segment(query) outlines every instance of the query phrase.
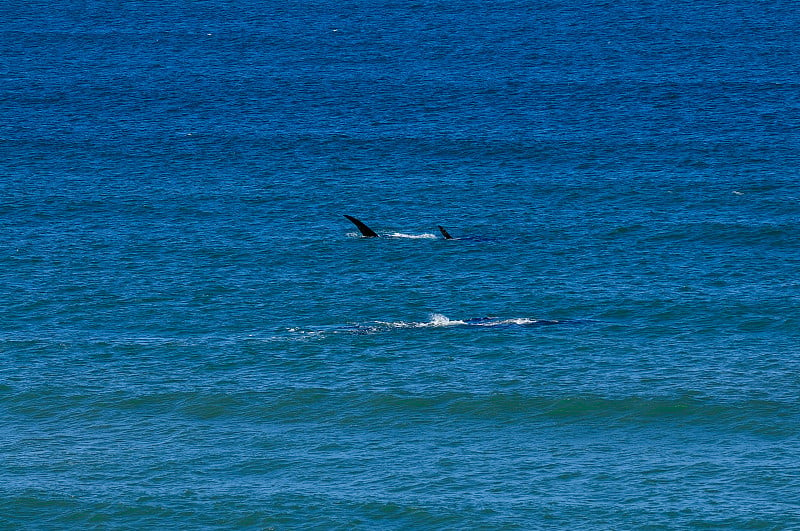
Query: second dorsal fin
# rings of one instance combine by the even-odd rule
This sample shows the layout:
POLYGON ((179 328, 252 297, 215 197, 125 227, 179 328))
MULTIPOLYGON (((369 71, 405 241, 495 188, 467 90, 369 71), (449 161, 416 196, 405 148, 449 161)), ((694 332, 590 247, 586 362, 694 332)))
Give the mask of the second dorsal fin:
POLYGON ((451 235, 440 225, 439 224, 438 228, 442 234, 445 239, 453 239, 451 235))

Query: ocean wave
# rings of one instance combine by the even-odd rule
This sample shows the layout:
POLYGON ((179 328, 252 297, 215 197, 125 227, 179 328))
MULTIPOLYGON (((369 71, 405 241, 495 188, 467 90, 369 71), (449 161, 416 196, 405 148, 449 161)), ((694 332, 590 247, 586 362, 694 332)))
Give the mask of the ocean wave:
POLYGON ((147 349, 160 348, 229 347, 237 345, 275 343, 319 339, 334 334, 378 334, 398 330, 456 328, 511 328, 553 325, 579 322, 574 320, 561 320, 520 317, 507 318, 490 316, 461 319, 452 319, 442 314, 432 313, 426 321, 384 321, 380 320, 326 325, 298 326, 288 326, 260 331, 251 331, 227 334, 189 334, 183 333, 167 334, 118 334, 114 333, 85 335, 78 332, 57 334, 49 330, 46 335, 32 334, 0 334, 0 351, 11 350, 18 352, 42 351, 54 348, 74 350, 82 350, 100 348, 140 348, 147 349))
POLYGON ((445 418, 453 422, 487 422, 520 425, 541 423, 560 425, 593 424, 623 428, 642 428, 663 425, 709 428, 725 431, 751 433, 769 437, 782 437, 794 434, 799 411, 795 404, 781 400, 731 399, 683 396, 611 396, 580 394, 551 395, 512 391, 477 392, 454 389, 446 390, 430 388, 423 392, 412 392, 376 390, 353 392, 331 389, 294 389, 270 407, 270 411, 302 416, 306 418, 313 417, 316 411, 331 411, 337 408, 343 412, 341 420, 348 423, 372 423, 378 418, 405 425, 445 418))
POLYGON ((292 423, 299 420, 369 425, 380 419, 390 424, 410 425, 437 421, 504 424, 565 425, 585 424, 634 429, 656 426, 680 426, 757 434, 768 437, 781 437, 793 435, 800 411, 791 401, 657 395, 619 396, 565 393, 553 394, 519 391, 499 391, 485 392, 427 387, 414 391, 375 389, 354 390, 337 387, 299 387, 277 384, 270 390, 222 391, 213 386, 188 388, 179 384, 168 388, 108 389, 100 393, 72 392, 60 388, 29 390, 18 393, 6 391, 9 408, 16 413, 42 418, 64 417, 100 418, 114 411, 151 411, 163 414, 176 414, 191 418, 240 418, 252 420, 273 418, 292 423))
POLYGON ((144 334, 140 335, 116 334, 110 333, 106 335, 84 335, 78 332, 70 334, 52 334, 44 335, 30 334, 0 335, 0 352, 11 352, 21 355, 28 353, 61 351, 78 352, 93 352, 97 350, 130 349, 166 349, 219 348, 227 348, 238 345, 259 344, 300 340, 304 337, 313 337, 325 333, 320 330, 305 330, 298 327, 284 328, 283 330, 232 334, 161 335, 144 334))

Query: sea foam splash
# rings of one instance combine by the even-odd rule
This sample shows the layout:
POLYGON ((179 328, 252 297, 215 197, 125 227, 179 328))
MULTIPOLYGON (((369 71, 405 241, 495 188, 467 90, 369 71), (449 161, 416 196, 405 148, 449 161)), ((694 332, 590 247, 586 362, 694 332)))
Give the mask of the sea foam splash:
POLYGON ((442 314, 435 313, 430 315, 429 321, 419 322, 407 322, 403 321, 389 322, 377 322, 380 324, 392 328, 416 328, 439 327, 455 326, 468 324, 467 322, 462 320, 452 320, 442 314))
MULTIPOLYGON (((381 237, 388 238, 401 239, 428 240, 437 239, 441 239, 435 234, 431 233, 413 234, 397 232, 393 232, 391 233, 385 233, 381 234, 381 237)), ((364 236, 357 232, 348 232, 347 235, 350 238, 364 238, 364 236)))
POLYGON ((387 237, 407 239, 438 239, 437 235, 431 233, 415 234, 411 234, 395 232, 384 235, 387 237))
POLYGON ((512 318, 501 318, 489 316, 466 319, 451 319, 441 313, 432 313, 427 321, 373 321, 339 326, 334 325, 315 327, 311 330, 290 327, 289 331, 301 334, 306 337, 314 337, 319 338, 329 334, 349 333, 360 334, 372 334, 401 329, 464 327, 521 327, 535 325, 550 325, 564 323, 569 321, 530 318, 526 317, 512 318))
POLYGON ((462 325, 466 324, 466 321, 460 320, 451 320, 443 314, 434 313, 430 315, 429 321, 425 323, 421 323, 422 326, 429 326, 438 327, 451 326, 462 325))

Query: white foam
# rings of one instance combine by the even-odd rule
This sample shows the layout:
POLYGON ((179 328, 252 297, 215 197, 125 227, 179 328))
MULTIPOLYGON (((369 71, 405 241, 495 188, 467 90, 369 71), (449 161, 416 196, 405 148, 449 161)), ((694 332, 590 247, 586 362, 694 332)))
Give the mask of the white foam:
POLYGON ((440 327, 455 326, 468 324, 462 320, 451 320, 447 317, 441 314, 431 314, 429 320, 424 322, 417 322, 395 321, 394 322, 380 321, 375 322, 376 325, 388 328, 417 328, 440 327))
POLYGON ((289 328, 286 330, 296 337, 311 338, 318 338, 333 334, 348 332, 360 334, 372 334, 401 329, 454 327, 463 326, 493 327, 500 326, 523 326, 541 324, 554 324, 559 322, 525 317, 504 319, 493 317, 489 317, 465 320, 453 320, 440 313, 432 313, 427 321, 416 322, 412 321, 374 321, 343 326, 319 326, 309 330, 296 327, 289 328))
POLYGON ((437 239, 437 235, 429 233, 417 234, 408 234, 404 233, 394 232, 395 233, 390 233, 385 236, 393 238, 416 239, 437 239))
POLYGON ((504 324, 525 325, 536 324, 540 320, 529 318, 514 318, 512 319, 506 319, 497 321, 493 324, 504 324))
POLYGON ((376 321, 375 324, 383 327, 390 328, 407 328, 414 327, 416 323, 412 323, 401 321, 392 322, 384 321, 376 321))
POLYGON ((432 327, 438 327, 455 326, 467 324, 462 320, 451 320, 447 317, 442 314, 431 314, 429 321, 424 323, 420 323, 421 326, 432 327))

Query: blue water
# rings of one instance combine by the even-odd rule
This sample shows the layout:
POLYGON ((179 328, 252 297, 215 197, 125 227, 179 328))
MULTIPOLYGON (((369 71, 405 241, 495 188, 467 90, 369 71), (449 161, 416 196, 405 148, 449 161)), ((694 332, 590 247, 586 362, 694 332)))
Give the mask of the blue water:
POLYGON ((0 8, 0 523, 3 529, 774 529, 800 528, 800 119, 800 15, 792 2, 647 1, 633 2, 499 1, 181 2, 6 2, 0 8), (342 214, 359 217, 382 237, 363 239, 342 214), (442 224, 455 238, 445 241, 436 227, 442 224))

